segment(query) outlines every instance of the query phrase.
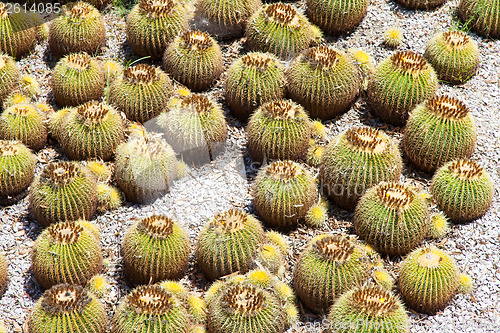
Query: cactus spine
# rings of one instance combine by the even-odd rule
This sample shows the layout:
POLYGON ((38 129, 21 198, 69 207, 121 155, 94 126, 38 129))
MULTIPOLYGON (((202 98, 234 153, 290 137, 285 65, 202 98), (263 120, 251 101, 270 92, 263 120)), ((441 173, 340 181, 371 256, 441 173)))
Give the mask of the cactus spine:
POLYGON ((0 140, 0 198, 6 198, 22 192, 28 187, 32 180, 34 175, 35 166, 37 162, 35 155, 22 143, 15 141, 0 140))
POLYGON ((48 132, 45 122, 46 122, 46 117, 35 105, 26 103, 13 105, 5 109, 0 116, 0 138, 7 140, 18 140, 24 143, 25 145, 34 150, 39 150, 46 144, 48 132))

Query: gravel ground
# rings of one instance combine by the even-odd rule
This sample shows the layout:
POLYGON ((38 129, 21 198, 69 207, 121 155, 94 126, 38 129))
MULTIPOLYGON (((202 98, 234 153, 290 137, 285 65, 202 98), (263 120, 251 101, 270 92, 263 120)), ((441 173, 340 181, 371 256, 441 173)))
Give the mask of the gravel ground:
MULTIPOLYGON (((93 221, 101 227, 103 247, 107 265, 106 272, 112 282, 112 288, 105 300, 111 314, 119 301, 129 290, 122 279, 119 246, 124 230, 132 223, 132 218, 147 216, 153 213, 166 213, 184 224, 194 242, 202 225, 214 214, 232 207, 241 207, 253 211, 251 203, 251 187, 255 173, 245 148, 246 141, 243 126, 229 116, 229 136, 225 153, 212 163, 189 171, 189 176, 176 182, 169 194, 149 205, 126 205, 118 210, 97 216, 93 221)), ((500 214, 500 202, 497 187, 492 207, 486 215, 470 224, 454 226, 452 232, 438 244, 452 253, 460 268, 474 279, 476 287, 472 295, 457 296, 445 310, 433 316, 411 313, 411 332, 497 332, 500 325, 500 268, 498 218, 500 214)), ((17 203, 0 209, 0 245, 10 262, 10 284, 5 294, 0 300, 0 316, 14 332, 21 332, 31 307, 41 293, 30 271, 30 250, 41 229, 28 213, 27 200, 23 199, 17 203)), ((430 12, 408 11, 388 0, 372 0, 367 15, 360 26, 350 34, 328 42, 341 49, 361 47, 370 53, 377 62, 393 52, 382 45, 382 33, 389 26, 400 27, 404 33, 404 43, 400 48, 423 52, 425 44, 434 33, 454 26, 453 15, 458 1, 450 1, 438 10, 430 12)), ((481 64, 478 74, 464 85, 453 87, 442 84, 440 91, 460 98, 466 102, 476 119, 479 133, 477 148, 472 158, 479 160, 493 178, 496 184, 500 183, 500 122, 497 115, 500 105, 499 56, 500 42, 473 36, 481 49, 481 64)), ((288 280, 296 258, 305 244, 313 235, 330 230, 352 232, 351 223, 352 214, 332 206, 330 223, 321 230, 312 230, 301 227, 287 234, 291 247, 288 259, 288 280)), ((49 86, 50 72, 54 64, 45 44, 37 46, 35 52, 17 62, 23 73, 34 75, 42 83, 43 94, 40 99, 53 103, 49 86)), ((399 141, 401 135, 400 129, 385 126, 371 117, 364 102, 361 98, 347 114, 327 124, 330 138, 352 126, 362 124, 383 128, 399 141)), ((124 32, 124 19, 108 9, 106 15, 108 38, 101 59, 135 59, 128 48, 124 32)), ((322 332, 324 328, 321 323, 322 318, 303 310, 300 324, 291 328, 288 332, 322 332)), ((188 273, 182 281, 200 294, 208 286, 192 260, 188 273)), ((407 162, 401 179, 428 188, 431 175, 417 172, 407 162)), ((244 49, 243 40, 222 44, 226 68, 244 49)), ((49 147, 38 152, 39 167, 48 161, 62 157, 59 148, 49 147)), ((221 79, 209 93, 221 101, 223 74, 221 79)), ((398 262, 386 260, 390 269, 397 269, 398 262)))

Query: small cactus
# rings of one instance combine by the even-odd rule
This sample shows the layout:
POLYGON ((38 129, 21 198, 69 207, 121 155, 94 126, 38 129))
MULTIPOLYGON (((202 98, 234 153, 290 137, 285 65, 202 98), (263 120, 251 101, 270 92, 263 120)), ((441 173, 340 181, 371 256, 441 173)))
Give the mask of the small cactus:
POLYGON ((108 59, 103 62, 102 63, 102 67, 105 77, 105 82, 108 84, 118 77, 119 74, 123 72, 123 66, 117 61, 109 59, 108 59))
POLYGON ((133 52, 142 57, 150 57, 154 60, 161 58, 168 44, 180 33, 186 30, 189 25, 188 9, 184 3, 178 0, 140 0, 132 9, 127 17, 126 22, 127 41, 133 52))
POLYGON ((126 116, 129 120, 136 121, 143 123, 159 115, 166 106, 172 90, 172 82, 166 73, 160 69, 146 64, 139 64, 126 68, 111 84, 109 90, 110 103, 114 104, 119 110, 124 112, 126 116))
MULTIPOLYGON (((5 98, 19 87, 21 76, 20 72, 14 59, 7 55, 0 53, 0 103, 4 103, 3 102, 5 98)), ((0 16, 2 9, 2 3, 0 3, 0 16)))
POLYGON ((179 165, 175 153, 170 145, 162 139, 156 138, 146 134, 144 137, 130 137, 128 142, 124 142, 117 147, 115 156, 116 166, 116 180, 118 185, 125 195, 128 201, 140 203, 144 203, 153 201, 168 192, 172 182, 177 178, 179 165))
POLYGON ((450 232, 450 224, 448 219, 446 215, 442 213, 433 213, 430 217, 430 226, 428 236, 431 238, 436 239, 440 239, 450 232))
POLYGON ((248 147, 252 159, 258 162, 275 159, 285 159, 296 160, 304 157, 307 151, 311 134, 310 119, 304 109, 298 104, 290 100, 275 100, 264 104, 252 114, 247 125, 248 147))
POLYGON ((426 10, 433 9, 443 4, 448 0, 396 0, 399 4, 407 8, 411 9, 415 9, 426 10))
POLYGON ((48 128, 51 135, 54 138, 58 141, 61 141, 61 138, 64 133, 63 131, 63 127, 65 123, 67 117, 73 109, 68 107, 69 108, 64 108, 60 109, 56 112, 55 112, 48 117, 48 128))
POLYGON ((348 291, 339 298, 331 308, 328 315, 329 327, 326 332, 331 333, 369 333, 373 332, 384 333, 405 333, 409 332, 409 317, 401 301, 387 289, 374 285, 365 285, 367 286, 357 287, 348 291))
POLYGON ((123 238, 121 249, 124 263, 124 269, 127 279, 133 284, 149 284, 168 279, 177 279, 181 278, 187 267, 188 260, 191 250, 189 239, 187 233, 178 222, 166 216, 160 215, 153 215, 148 217, 141 219, 128 228, 123 238))
POLYGON ((426 61, 424 57, 412 51, 401 51, 395 53, 381 62, 376 68, 375 72, 371 77, 368 87, 368 101, 375 115, 383 121, 396 126, 401 126, 405 124, 409 113, 417 105, 432 97, 435 93, 438 87, 437 75, 431 65, 426 61))
POLYGON ((479 65, 479 50, 476 42, 465 33, 461 31, 452 31, 443 32, 436 34, 428 43, 425 51, 424 56, 434 68, 439 78, 444 81, 454 84, 461 84, 470 79, 476 72, 479 65))
POLYGON ((219 77, 223 69, 223 59, 221 49, 217 42, 207 33, 200 31, 188 31, 177 37, 173 41, 166 50, 163 59, 163 67, 172 77, 192 90, 197 91, 207 90, 219 77))
POLYGON ((38 81, 34 77, 29 75, 26 75, 20 78, 20 92, 30 98, 34 98, 38 97, 41 93, 40 85, 38 81))
POLYGON ((361 21, 365 15, 369 4, 369 0, 352 0, 348 1, 342 0, 306 0, 307 10, 307 15, 313 23, 317 25, 327 33, 337 35, 348 31, 356 27, 361 21))
POLYGON ((215 159, 224 149, 227 133, 227 125, 222 106, 204 94, 192 94, 184 98, 176 99, 170 103, 165 111, 158 117, 157 122, 158 126, 163 130, 165 138, 176 152, 180 154, 184 162, 191 164, 202 164, 215 159))
POLYGON ((494 185, 493 181, 486 171, 475 160, 459 159, 447 163, 437 170, 432 180, 431 187, 431 193, 439 208, 453 221, 459 223, 477 219, 486 213, 492 202, 494 191, 494 185))
POLYGON ((4 293, 7 288, 9 282, 8 271, 9 264, 4 254, 5 253, 0 252, 0 296, 4 294, 4 293))
POLYGON ((113 156, 116 148, 124 138, 123 134, 125 126, 122 116, 111 106, 94 100, 74 108, 67 116, 62 127, 60 139, 63 148, 67 155, 72 159, 80 160, 96 158, 104 160, 110 160, 113 156))
POLYGON ((443 309, 460 290, 459 270, 454 261, 449 255, 433 246, 416 249, 405 258, 401 264, 399 272, 398 285, 404 301, 411 308, 419 312, 431 314, 443 309))
POLYGON ((309 146, 306 157, 307 164, 308 164, 313 167, 319 167, 320 163, 325 151, 325 147, 323 145, 319 145, 314 142, 314 140, 313 139, 313 143, 309 146))
POLYGON ((114 333, 152 332, 179 333, 188 333, 191 324, 188 313, 183 304, 174 296, 159 285, 142 285, 133 290, 122 300, 113 317, 111 332, 114 333))
POLYGON ((230 39, 240 37, 244 34, 248 19, 262 6, 261 0, 233 0, 229 1, 225 0, 200 0, 197 4, 201 17, 205 18, 208 22, 203 29, 214 35, 219 39, 230 39))
POLYGON ((68 3, 62 7, 62 14, 55 18, 51 23, 49 27, 49 48, 54 56, 59 57, 72 53, 85 52, 91 54, 99 52, 105 41, 105 27, 103 18, 97 9, 87 2, 80 1, 68 3))
POLYGON ((99 238, 96 238, 94 233, 78 222, 60 222, 51 225, 47 228, 38 236, 32 251, 32 270, 39 284, 45 289, 47 289, 54 285, 62 283, 76 284, 84 286, 90 280, 92 276, 99 273, 102 269, 102 251, 99 238))
POLYGON ((315 312, 325 311, 333 304, 334 300, 344 292, 356 286, 364 283, 369 277, 369 267, 366 253, 361 245, 355 240, 343 235, 322 234, 312 239, 304 250, 300 255, 295 266, 293 273, 293 278, 294 288, 298 296, 306 307, 315 312))
POLYGON ((336 137, 326 148, 320 164, 320 177, 324 192, 338 205, 347 209, 352 210, 361 196, 366 190, 382 181, 395 181, 399 179, 402 169, 402 159, 397 144, 383 131, 368 127, 359 127, 350 129, 336 137))
POLYGON ((33 104, 25 103, 27 104, 16 104, 9 107, 0 114, 0 139, 9 140, 19 140, 31 149, 35 150, 39 150, 46 144, 48 132, 46 124, 46 116, 33 104))
POLYGON ((430 226, 429 221, 429 211, 425 199, 412 187, 400 183, 382 182, 367 191, 361 198, 357 205, 353 219, 353 223, 357 234, 382 253, 393 256, 406 254, 418 245, 427 235, 430 226))
POLYGON ((94 177, 90 175, 86 168, 73 162, 54 162, 47 165, 33 182, 30 188, 29 199, 30 209, 38 221, 44 226, 49 226, 50 224, 62 221, 72 221, 82 218, 89 219, 94 215, 97 204, 97 185, 94 177))
POLYGON ((0 52, 10 55, 10 56, 18 58, 32 50, 36 44, 37 38, 37 26, 40 22, 30 15, 31 12, 25 7, 19 6, 16 11, 12 6, 12 3, 6 3, 0 2, 0 52))
POLYGON ((274 55, 268 53, 250 52, 235 61, 230 67, 227 72, 227 77, 224 88, 226 102, 234 115, 242 121, 247 121, 252 112, 263 104, 270 101, 285 98, 285 84, 284 67, 274 55))
POLYGON ((248 22, 246 34, 248 46, 252 50, 273 53, 281 58, 292 57, 308 47, 314 42, 313 27, 305 15, 301 13, 292 4, 278 2, 262 6, 259 10, 252 15, 248 22))
POLYGON ((287 81, 288 82, 287 89, 289 97, 299 103, 307 110, 311 118, 319 118, 323 120, 329 120, 346 112, 354 101, 359 92, 361 82, 359 76, 358 69, 350 57, 342 51, 322 45, 308 49, 296 57, 292 62, 286 73, 287 81))
POLYGON ((49 332, 55 329, 59 330, 60 332, 75 333, 85 332, 102 333, 106 332, 106 313, 105 308, 101 302, 91 293, 79 285, 59 284, 45 291, 41 297, 35 304, 29 316, 27 325, 29 333, 49 332))
POLYGON ((297 226, 298 222, 303 220, 311 207, 317 201, 318 195, 318 191, 316 182, 313 176, 301 165, 290 160, 273 162, 260 170, 256 178, 254 185, 254 206, 259 215, 267 225, 273 227, 288 228, 297 226))
POLYGON ((88 281, 86 286, 87 290, 99 298, 103 298, 109 291, 111 287, 110 284, 109 280, 105 275, 101 274, 96 274, 88 281))
POLYGON ((6 97, 3 101, 3 109, 6 109, 14 105, 19 104, 27 104, 31 103, 32 100, 33 99, 19 91, 14 91, 6 97))
POLYGON ((210 281, 237 271, 244 272, 249 270, 260 246, 263 243, 265 235, 260 222, 251 215, 239 210, 232 209, 225 212, 217 214, 206 223, 199 235, 197 249, 197 254, 198 264, 205 275, 210 281))
POLYGON ((307 212, 306 216, 304 218, 306 225, 312 228, 319 228, 323 227, 328 220, 328 203, 323 198, 316 203, 311 206, 307 212))
POLYGON ((117 209, 123 205, 123 196, 121 192, 114 186, 103 183, 98 183, 97 188, 98 203, 97 210, 98 212, 102 212, 109 211, 117 209))
POLYGON ((393 27, 389 27, 384 31, 383 38, 384 44, 391 48, 395 48, 399 47, 402 43, 403 39, 403 33, 400 28, 393 27))
POLYGON ((436 96, 417 106, 411 113, 405 128, 402 142, 404 150, 411 162, 421 169, 428 171, 434 171, 439 167, 448 162, 458 158, 467 158, 471 156, 476 146, 477 134, 475 122, 474 118, 464 103, 458 99, 448 96, 443 95, 436 96))
POLYGON ((33 179, 36 164, 37 160, 34 154, 23 144, 17 141, 12 141, 0 140, 0 197, 5 198, 19 194, 27 188, 33 179))
POLYGON ((487 37, 500 38, 500 5, 497 1, 485 0, 461 0, 458 6, 458 15, 467 27, 469 27, 480 35, 487 37))
POLYGON ((100 63, 95 59, 84 53, 72 53, 58 61, 52 73, 52 82, 53 94, 56 101, 60 106, 76 106, 92 100, 99 100, 103 94, 105 81, 105 77, 100 63))
POLYGON ((281 250, 278 246, 271 244, 264 244, 258 251, 255 260, 257 268, 262 268, 279 277, 281 277, 284 275, 286 267, 285 266, 284 255, 281 250))
POLYGON ((114 168, 111 162, 106 162, 96 159, 81 162, 90 172, 96 179, 99 182, 108 183, 112 180, 114 172, 114 168))

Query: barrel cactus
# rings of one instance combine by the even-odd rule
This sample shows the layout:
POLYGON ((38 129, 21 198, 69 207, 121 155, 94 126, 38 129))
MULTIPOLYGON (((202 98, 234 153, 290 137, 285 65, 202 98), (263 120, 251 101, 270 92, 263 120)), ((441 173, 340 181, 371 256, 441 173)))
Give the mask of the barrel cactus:
POLYGON ((28 8, 28 13, 22 5, 15 10, 11 3, 6 3, 0 2, 0 52, 4 53, 17 58, 24 55, 33 49, 36 44, 37 38, 37 26, 40 22, 31 15, 28 8))
POLYGON ((18 88, 20 82, 21 76, 20 72, 16 63, 14 59, 7 55, 2 53, 0 56, 0 103, 3 103, 4 99, 10 94, 18 88))
POLYGON ((16 141, 0 140, 0 198, 5 198, 19 194, 27 188, 33 179, 35 168, 37 161, 35 156, 30 149, 20 142, 16 141))
POLYGON ((24 143, 25 145, 34 150, 39 150, 46 144, 47 140, 48 130, 46 124, 46 115, 33 104, 29 103, 22 104, 15 104, 5 109, 0 115, 0 139, 9 140, 18 140, 24 143))
POLYGON ((365 15, 369 4, 369 0, 351 0, 347 1, 343 0, 306 0, 307 10, 306 12, 311 21, 329 34, 338 34, 346 32, 356 27, 361 21, 365 15))
POLYGON ((495 38, 500 38, 500 3, 496 0, 461 0, 458 6, 458 15, 464 23, 474 31, 483 36, 489 36, 495 38))

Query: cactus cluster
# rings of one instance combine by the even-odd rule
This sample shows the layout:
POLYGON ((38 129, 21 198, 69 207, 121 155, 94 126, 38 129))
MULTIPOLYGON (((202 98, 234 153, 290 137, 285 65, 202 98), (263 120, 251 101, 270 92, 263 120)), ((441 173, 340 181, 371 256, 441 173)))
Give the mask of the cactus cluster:
POLYGON ((435 93, 438 87, 437 75, 431 65, 426 61, 424 57, 412 51, 401 51, 395 53, 381 62, 377 67, 369 82, 368 89, 368 101, 375 115, 383 121, 396 126, 401 126, 405 124, 409 113, 416 105, 432 97, 435 93))
POLYGON ((348 110, 355 99, 359 91, 361 82, 357 67, 350 57, 342 51, 322 45, 308 49, 295 58, 292 62, 286 73, 288 95, 295 101, 301 104, 308 112, 311 118, 319 118, 323 120, 328 120, 342 114, 348 110))
POLYGON ((233 209, 214 215, 205 225, 199 234, 197 248, 197 253, 198 264, 205 275, 210 281, 237 271, 246 272, 252 267, 252 263, 261 244, 263 243, 265 235, 261 223, 256 218, 249 214, 239 210, 233 209))
POLYGON ((173 40, 166 50, 163 59, 163 67, 172 77, 192 90, 197 91, 207 90, 219 77, 223 69, 223 59, 221 49, 217 42, 207 33, 200 31, 187 31, 173 40))
POLYGON ((322 234, 312 239, 300 255, 296 263, 293 273, 293 282, 295 291, 302 302, 305 306, 315 312, 327 311, 337 297, 346 291, 358 285, 362 285, 369 277, 369 265, 366 253, 362 245, 355 240, 345 235, 337 234, 322 234))
POLYGON ((495 38, 500 37, 500 3, 496 0, 461 0, 458 6, 458 14, 459 16, 466 26, 483 36, 489 36, 495 38))
POLYGON ((426 10, 433 9, 443 4, 448 0, 396 0, 396 2, 397 2, 403 6, 410 9, 415 9, 426 10))
POLYGON ((178 222, 166 216, 160 215, 154 215, 141 219, 128 228, 123 238, 121 249, 123 258, 125 275, 132 284, 151 284, 166 279, 176 279, 181 278, 187 268, 188 258, 190 254, 190 244, 188 236, 186 232, 178 222))
POLYGON ((0 139, 7 140, 18 140, 33 150, 39 150, 46 144, 48 132, 46 124, 46 115, 41 112, 34 104, 25 103, 23 104, 15 104, 5 109, 0 115, 0 139))
POLYGON ((188 10, 183 1, 177 0, 140 0, 132 9, 127 17, 126 22, 127 41, 133 52, 142 57, 150 57, 154 60, 161 58, 168 44, 180 33, 186 30, 189 26, 188 10))
POLYGON ((106 332, 106 313, 105 308, 101 302, 91 293, 79 285, 60 284, 52 287, 44 292, 35 304, 29 316, 27 324, 28 333, 48 332, 55 329, 61 332, 74 333, 89 332, 98 333, 102 333, 106 332))
POLYGON ((426 201, 415 189, 405 184, 388 182, 382 182, 367 191, 361 198, 356 207, 353 221, 356 233, 383 254, 388 254, 392 256, 406 254, 418 245, 427 235, 429 228, 429 213, 426 201))
POLYGON ((224 149, 227 133, 227 126, 225 117, 221 105, 216 102, 205 94, 192 94, 183 98, 173 98, 169 103, 167 109, 157 118, 157 123, 163 132, 166 140, 176 152, 180 154, 184 162, 192 164, 202 164, 215 159, 224 149))
POLYGON ((224 89, 225 95, 225 99, 233 114, 241 120, 246 121, 255 109, 267 102, 284 98, 285 94, 285 84, 284 67, 274 55, 268 53, 254 52, 250 52, 235 61, 227 71, 227 77, 224 89))
POLYGON ((105 42, 105 27, 103 18, 100 13, 95 7, 88 3, 83 1, 71 2, 62 7, 62 14, 55 18, 51 23, 49 27, 49 46, 50 50, 54 56, 59 57, 72 53, 85 52, 91 54, 98 53, 105 42))
POLYGON ((81 160, 85 159, 98 158, 104 160, 110 160, 113 156, 116 148, 124 138, 123 134, 125 125, 122 116, 111 106, 94 100, 72 109, 66 117, 61 129, 60 141, 64 150, 71 159, 81 160))
POLYGON ((0 140, 0 198, 4 199, 18 194, 25 190, 29 185, 33 179, 35 168, 37 161, 35 156, 30 149, 20 142, 14 141, 0 140))
POLYGON ((172 88, 172 82, 168 75, 158 68, 145 64, 138 64, 126 68, 111 84, 109 90, 110 103, 114 104, 121 111, 125 113, 127 119, 143 123, 159 115, 166 105, 170 96, 172 88))
POLYGON ((90 219, 94 215, 97 205, 97 185, 94 177, 90 175, 88 169, 76 163, 70 162, 54 162, 48 164, 35 179, 30 187, 29 196, 30 209, 36 218, 42 225, 47 226, 53 223, 68 221, 74 221, 80 218, 90 219))
POLYGON ((409 317, 402 303, 399 298, 386 289, 375 285, 365 285, 367 286, 358 287, 351 289, 340 297, 331 308, 328 315, 329 327, 326 333, 370 333, 374 332, 385 333, 405 333, 409 332, 409 317))
POLYGON ((248 147, 252 159, 259 162, 276 159, 285 159, 296 160, 304 157, 307 151, 311 134, 311 122, 309 116, 302 106, 290 100, 275 100, 264 104, 252 114, 247 125, 248 147))
POLYGON ((99 238, 89 229, 83 224, 77 221, 71 222, 60 222, 51 225, 47 228, 38 236, 32 251, 32 270, 38 282, 43 288, 47 289, 57 284, 64 283, 84 285, 88 282, 93 275, 100 273, 102 266, 103 257, 99 238))
POLYGON ((476 72, 479 65, 479 50, 476 42, 465 33, 461 31, 450 30, 450 31, 438 33, 428 42, 424 56, 434 68, 439 78, 444 81, 454 84, 461 84, 470 79, 476 72))
POLYGON ((306 0, 307 10, 307 15, 312 22, 329 34, 338 34, 343 33, 356 27, 361 21, 365 15, 369 4, 369 0, 351 0, 347 1, 343 0, 306 0))
POLYGON ((479 163, 473 160, 463 159, 459 159, 447 163, 437 170, 432 179, 431 188, 431 193, 439 208, 454 222, 464 222, 476 219, 484 215, 489 208, 492 202, 494 191, 494 185, 492 179, 479 163))
POLYGON ((86 53, 72 53, 59 60, 52 73, 52 84, 53 94, 56 101, 60 106, 76 106, 92 100, 97 100, 101 98, 104 90, 105 78, 101 64, 95 59, 91 57, 86 53))
POLYGON ((466 158, 470 157, 476 147, 477 133, 474 118, 465 104, 461 101, 455 98, 443 95, 439 95, 432 98, 419 105, 411 112, 405 128, 402 142, 404 150, 411 162, 421 169, 428 171, 433 171, 447 162, 460 158, 466 158))
POLYGON ((308 20, 306 16, 299 12, 297 8, 290 4, 278 2, 264 5, 256 12, 252 16, 249 20, 246 33, 248 46, 252 50, 273 53, 281 58, 285 58, 292 57, 310 46, 314 41, 314 32, 313 26, 308 20))
POLYGON ((402 168, 402 158, 396 142, 387 135, 383 131, 368 127, 359 127, 350 129, 336 137, 326 148, 320 164, 320 178, 323 190, 335 203, 344 208, 352 210, 361 196, 371 187, 382 181, 398 181, 401 174, 402 168))
POLYGON ((304 219, 312 205, 318 200, 318 191, 316 182, 313 176, 301 165, 289 160, 273 162, 260 170, 256 178, 254 185, 254 206, 259 215, 267 225, 273 227, 287 228, 297 226, 298 222, 304 219))

